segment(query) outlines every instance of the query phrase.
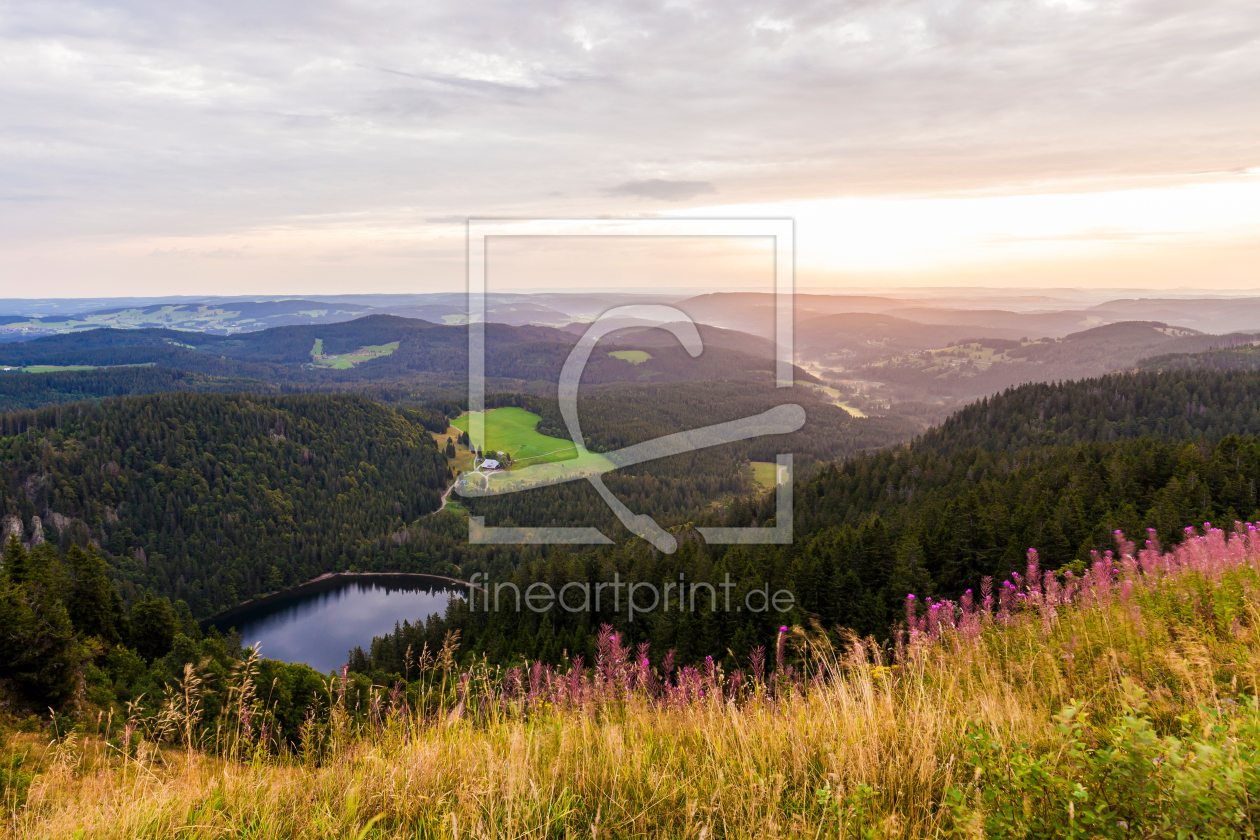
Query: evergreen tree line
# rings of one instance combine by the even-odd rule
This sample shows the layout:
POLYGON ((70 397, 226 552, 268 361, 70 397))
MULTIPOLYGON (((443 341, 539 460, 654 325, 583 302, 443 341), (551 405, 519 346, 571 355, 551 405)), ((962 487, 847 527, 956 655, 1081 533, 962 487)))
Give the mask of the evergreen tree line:
POLYGON ((1138 361, 1138 369, 1160 372, 1165 371, 1194 370, 1260 370, 1260 348, 1253 344, 1248 343, 1240 346, 1221 347, 1197 353, 1165 353, 1138 361))
POLYGON ((925 433, 917 446, 943 453, 976 445, 993 451, 1030 446, 1148 437, 1168 441, 1201 437, 1214 442, 1230 434, 1242 435, 1260 433, 1260 377, 1249 371, 1187 370, 1183 371, 1119 373, 1080 381, 1035 383, 1008 389, 999 396, 982 399, 957 411, 937 428, 925 433))
POLYGON ((16 373, 0 374, 0 413, 115 396, 131 396, 176 391, 220 393, 236 393, 244 391, 263 394, 279 393, 281 388, 258 380, 212 376, 163 367, 145 365, 78 371, 58 371, 43 373, 16 373))

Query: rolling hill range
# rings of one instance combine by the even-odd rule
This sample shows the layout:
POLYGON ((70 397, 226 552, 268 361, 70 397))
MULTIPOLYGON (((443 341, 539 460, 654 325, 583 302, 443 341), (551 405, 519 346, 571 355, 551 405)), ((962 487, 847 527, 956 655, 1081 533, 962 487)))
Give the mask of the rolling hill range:
MULTIPOLYGON (((846 315, 889 316, 922 324, 972 327, 971 336, 1055 337, 1114 321, 1136 319, 1101 307, 1037 312, 923 305, 920 301, 862 295, 833 295, 799 294, 794 296, 797 323, 802 325, 825 316, 846 315)), ((737 293, 712 293, 686 299, 674 304, 698 321, 767 337, 773 336, 774 298, 768 293, 741 292, 737 293)), ((1253 325, 1260 329, 1260 317, 1256 317, 1253 325)))
MULTIPOLYGON (((343 295, 299 299, 195 298, 180 297, 65 300, 0 299, 0 342, 29 340, 38 337, 105 327, 125 328, 166 328, 222 335, 257 331, 277 326, 331 324, 375 314, 394 315, 450 325, 468 323, 467 294, 458 292, 407 295, 343 295)), ((610 306, 634 302, 662 303, 662 298, 628 294, 593 295, 573 293, 533 294, 496 293, 485 296, 485 321, 520 326, 532 324, 559 327, 574 321, 587 321, 610 306)))
MULTIPOLYGON (((1159 321, 1217 334, 1260 329, 1260 297, 1159 298, 1115 299, 1091 305, 1073 304, 1071 293, 1061 298, 1015 298, 1010 296, 913 298, 884 297, 876 295, 810 294, 794 295, 797 323, 826 315, 866 313, 883 314, 927 324, 966 325, 1015 330, 1029 337, 1060 337, 1089 328, 1122 321, 1159 321), (1008 306, 983 305, 988 300, 1008 306)), ((759 292, 708 293, 686 298, 674 304, 698 321, 770 337, 773 327, 773 295, 759 292)))
MULTIPOLYGON (((459 383, 467 380, 467 326, 445 325, 390 315, 374 315, 332 324, 285 326, 227 336, 160 329, 123 330, 107 328, 62 334, 0 345, 0 366, 114 366, 147 364, 220 378, 250 379, 309 387, 405 381, 459 383)), ((586 368, 583 382, 594 385, 622 382, 670 382, 715 379, 773 379, 773 356, 768 342, 710 331, 711 343, 699 357, 691 358, 672 337, 640 335, 647 350, 632 363, 612 353, 637 346, 627 336, 609 342, 607 351, 594 353, 586 368)), ((486 324, 486 372, 489 377, 523 383, 555 383, 577 337, 571 332, 550 327, 486 324)), ((796 379, 816 382, 812 375, 798 369, 796 379)))
POLYGON ((824 316, 802 321, 796 327, 795 341, 798 359, 816 361, 826 366, 851 366, 865 363, 899 353, 945 347, 963 339, 981 336, 1003 339, 1016 339, 1022 336, 1017 330, 989 329, 975 325, 925 324, 889 314, 850 313, 824 316))

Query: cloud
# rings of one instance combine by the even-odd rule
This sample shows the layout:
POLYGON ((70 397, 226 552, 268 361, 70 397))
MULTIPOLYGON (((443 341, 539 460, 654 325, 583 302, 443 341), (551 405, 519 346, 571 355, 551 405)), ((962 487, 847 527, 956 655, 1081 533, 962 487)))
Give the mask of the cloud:
POLYGON ((604 190, 605 194, 617 196, 628 196, 670 202, 686 201, 704 194, 715 193, 716 189, 712 183, 701 181, 672 181, 660 179, 650 179, 628 182, 604 190))
MULTIPOLYGON (((595 0, 540 5, 501 0, 473 4, 327 0, 174 4, 145 0, 50 0, 8 5, 0 23, 0 185, 0 249, 42 255, 17 282, 54 278, 67 236, 81 242, 93 277, 129 275, 104 244, 317 234, 334 226, 371 252, 377 242, 443 223, 461 208, 483 216, 594 216, 631 209, 658 210, 720 189, 723 203, 737 204, 995 191, 1075 189, 1101 177, 1118 183, 1177 174, 1245 170, 1259 166, 1260 9, 1253 0, 1114 2, 1070 0, 898 0, 630 3, 595 0), (667 173, 696 180, 636 179, 644 173, 667 173)), ((243 280, 275 269, 224 263, 243 280)), ((463 259, 453 235, 441 244, 456 265, 463 259)))

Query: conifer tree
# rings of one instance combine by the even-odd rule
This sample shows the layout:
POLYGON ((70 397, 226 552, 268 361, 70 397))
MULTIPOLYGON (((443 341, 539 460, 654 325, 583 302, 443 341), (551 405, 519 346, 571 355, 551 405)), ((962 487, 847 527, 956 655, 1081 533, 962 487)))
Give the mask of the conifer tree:
POLYGON ((10 584, 17 585, 23 583, 29 574, 29 557, 26 550, 15 534, 11 534, 5 546, 4 553, 4 563, 2 573, 10 584))
POLYGON ((178 619, 168 599, 164 598, 154 599, 150 593, 146 593, 145 599, 133 605, 130 616, 131 632, 131 645, 141 656, 150 661, 166 655, 172 648, 175 635, 179 629, 178 619))
POLYGON ((77 545, 71 545, 66 555, 74 577, 69 589, 67 608, 76 631, 85 636, 95 636, 110 644, 120 641, 121 636, 119 630, 121 611, 119 599, 108 577, 106 564, 99 556, 95 546, 90 546, 86 551, 77 545))

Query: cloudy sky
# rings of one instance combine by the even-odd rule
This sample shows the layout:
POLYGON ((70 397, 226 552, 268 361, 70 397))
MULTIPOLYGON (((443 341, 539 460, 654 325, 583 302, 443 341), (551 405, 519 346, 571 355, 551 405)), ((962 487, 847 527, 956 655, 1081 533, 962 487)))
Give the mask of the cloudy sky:
MULTIPOLYGON (((653 215, 792 217, 797 220, 799 282, 804 286, 942 285, 1260 288, 1260 5, 1253 0, 854 0, 850 2, 479 3, 367 2, 3 2, 0 18, 0 296, 446 291, 464 286, 464 218, 653 215)), ((562 243, 531 263, 526 250, 503 247, 500 278, 519 287, 597 286, 660 278, 661 248, 645 248, 643 257, 562 243)), ((671 283, 744 285, 767 265, 764 251, 730 242, 666 253, 671 283)))

